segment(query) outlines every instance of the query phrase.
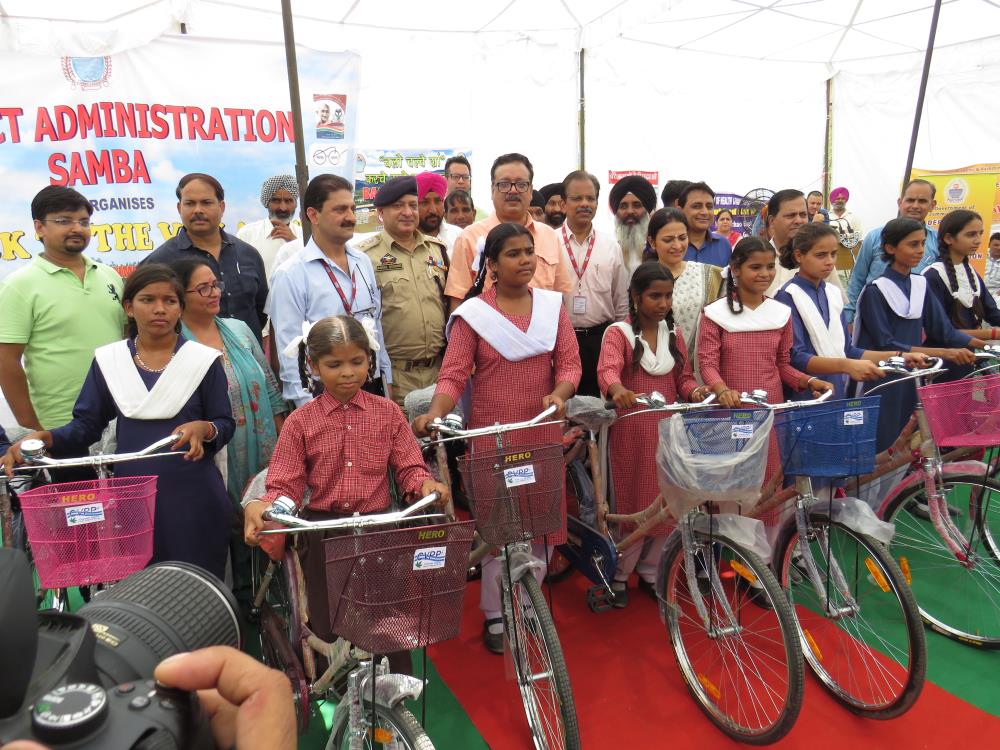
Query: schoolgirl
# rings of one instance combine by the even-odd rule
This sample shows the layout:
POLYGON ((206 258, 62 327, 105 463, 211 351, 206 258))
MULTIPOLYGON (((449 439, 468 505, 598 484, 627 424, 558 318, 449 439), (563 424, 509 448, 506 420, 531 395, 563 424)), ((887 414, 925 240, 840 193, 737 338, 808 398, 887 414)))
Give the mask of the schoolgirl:
MULTIPOLYGON (((560 293, 529 287, 535 271, 536 260, 532 235, 521 224, 503 223, 492 229, 486 237, 478 275, 464 302, 454 311, 447 328, 448 345, 429 412, 413 421, 416 434, 426 435, 429 421, 446 415, 460 399, 471 377, 471 413, 467 416, 470 428, 528 420, 550 405, 558 407, 557 418, 561 418, 566 400, 572 396, 582 374, 577 341, 560 293), (486 273, 493 279, 494 285, 484 293, 486 273)), ((483 563, 480 606, 485 615, 484 644, 493 653, 503 653, 502 622, 498 578, 501 566, 495 557, 483 563)), ((557 443, 562 439, 559 425, 512 433, 508 436, 513 445, 557 443)), ((471 450, 489 450, 495 445, 492 437, 474 441, 471 450)), ((548 538, 549 545, 561 543, 566 536, 564 530, 548 538)), ((535 556, 545 559, 545 547, 536 543, 535 556)))
MULTIPOLYGON (((853 335, 853 344, 863 349, 896 352, 919 352, 961 365, 972 364, 974 356, 967 346, 983 346, 985 342, 955 328, 935 296, 927 293, 927 278, 911 273, 924 256, 925 226, 913 219, 901 217, 890 221, 882 229, 881 241, 883 257, 889 264, 882 276, 867 284, 859 297, 853 335), (926 334, 926 340, 937 342, 938 346, 922 345, 926 334)), ((881 397, 876 445, 878 451, 886 450, 896 439, 914 411, 916 398, 913 385, 905 384, 880 390, 881 397)), ((876 386, 878 382, 863 384, 862 392, 876 386)))
MULTIPOLYGON (((235 427, 228 395, 227 383, 219 352, 180 336, 180 321, 185 302, 184 289, 174 271, 162 264, 140 265, 126 281, 121 299, 129 321, 128 338, 99 348, 73 410, 73 420, 61 428, 28 434, 24 439, 40 438, 51 451, 63 456, 86 455, 89 446, 98 441, 107 425, 116 418, 117 452, 137 451, 173 433, 180 436, 172 449, 188 447, 183 457, 176 455, 118 464, 115 473, 117 477, 157 475, 152 562, 181 561, 198 565, 223 578, 228 550, 228 539, 233 513, 221 472, 212 460, 232 437, 235 427)), ((3 459, 6 466, 21 461, 20 440, 3 459)))
MULTIPOLYGON (((971 265, 969 259, 981 247, 984 229, 981 215, 969 210, 959 209, 946 214, 938 228, 939 248, 939 260, 924 269, 923 276, 927 279, 928 289, 941 305, 955 328, 971 337, 994 342, 1000 334, 994 326, 1000 326, 1000 310, 994 297, 987 291, 984 280, 971 265)), ((974 366, 951 363, 947 374, 939 378, 938 382, 959 379, 972 371, 974 366)), ((928 334, 924 344, 936 347, 945 343, 928 334)))
MULTIPOLYGON (((740 392, 764 389, 770 402, 783 401, 783 386, 793 391, 809 391, 816 397, 833 388, 831 383, 801 372, 791 364, 790 356, 793 340, 790 307, 764 296, 775 277, 775 251, 771 245, 757 236, 742 238, 734 249, 724 283, 723 297, 705 307, 700 323, 697 355, 704 384, 717 394, 720 405, 726 408, 740 408, 740 392)), ((780 470, 780 457, 773 439, 769 450, 765 484, 780 470)), ((776 527, 779 514, 771 513, 761 518, 768 526, 776 527)))
MULTIPOLYGON (((774 299, 790 307, 793 333, 791 356, 792 366, 811 375, 827 375, 834 386, 836 399, 847 397, 850 381, 871 381, 883 376, 876 363, 894 355, 894 351, 868 351, 852 345, 843 311, 844 303, 842 290, 824 281, 835 267, 840 238, 834 228, 821 222, 803 225, 780 251, 780 264, 787 269, 798 269, 796 275, 777 292, 774 299)), ((786 397, 794 400, 808 398, 810 394, 793 392, 786 388, 786 397)), ((911 364, 923 365, 924 355, 906 353, 911 364)))
MULTIPOLYGON (((632 275, 629 292, 629 322, 614 323, 604 334, 597 370, 598 383, 603 393, 622 411, 636 406, 636 395, 659 391, 668 402, 679 400, 700 400, 709 390, 695 381, 683 334, 675 325, 672 307, 674 278, 661 263, 645 262, 632 275)), ((612 426, 609 433, 610 447, 609 459, 617 514, 637 513, 653 502, 659 493, 656 476, 657 426, 662 416, 649 413, 631 417, 612 426)), ((633 571, 638 572, 640 588, 653 593, 659 557, 669 527, 664 525, 638 544, 631 547, 619 556, 612 589, 614 606, 621 608, 628 604, 627 581, 633 571)))

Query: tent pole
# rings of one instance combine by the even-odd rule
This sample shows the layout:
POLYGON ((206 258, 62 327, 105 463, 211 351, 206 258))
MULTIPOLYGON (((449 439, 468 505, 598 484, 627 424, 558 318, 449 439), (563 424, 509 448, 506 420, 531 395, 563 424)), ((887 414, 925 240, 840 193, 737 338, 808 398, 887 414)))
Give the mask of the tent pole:
POLYGON ((303 199, 309 179, 304 147, 304 135, 298 77, 296 52, 291 5, 291 0, 281 0, 281 5, 286 61, 294 135, 296 181, 299 187, 299 209, 303 235, 303 243, 308 242, 311 234, 311 226, 306 215, 303 199))
POLYGON ((579 113, 578 118, 579 132, 578 136, 579 140, 579 170, 585 170, 585 49, 581 47, 579 51, 579 113))
POLYGON ((942 0, 935 0, 930 29, 928 42, 926 50, 912 130, 906 166, 901 188, 901 196, 905 190, 905 186, 909 182, 914 160, 917 141, 931 63, 942 0))
POLYGON ((833 104, 832 98, 833 94, 833 80, 832 76, 826 80, 826 125, 824 143, 824 157, 822 181, 822 189, 825 202, 829 199, 832 177, 833 104))

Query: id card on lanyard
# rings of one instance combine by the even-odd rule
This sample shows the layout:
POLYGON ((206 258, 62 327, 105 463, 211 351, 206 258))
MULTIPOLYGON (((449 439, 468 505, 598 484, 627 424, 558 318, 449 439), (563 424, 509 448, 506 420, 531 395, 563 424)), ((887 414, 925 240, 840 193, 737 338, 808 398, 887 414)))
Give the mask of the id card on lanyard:
POLYGON ((350 300, 348 300, 334 273, 325 262, 322 265, 341 300, 344 310, 344 314, 353 317, 353 306, 356 296, 357 291, 355 274, 356 274, 356 269, 350 274, 351 282, 351 295, 350 300))
POLYGON ((585 256, 581 267, 578 263, 573 253, 568 232, 564 223, 561 229, 564 245, 568 256, 574 270, 578 278, 578 294, 572 297, 572 313, 578 315, 586 314, 587 298, 580 293, 580 284, 589 264, 596 240, 596 232, 592 230, 585 256))

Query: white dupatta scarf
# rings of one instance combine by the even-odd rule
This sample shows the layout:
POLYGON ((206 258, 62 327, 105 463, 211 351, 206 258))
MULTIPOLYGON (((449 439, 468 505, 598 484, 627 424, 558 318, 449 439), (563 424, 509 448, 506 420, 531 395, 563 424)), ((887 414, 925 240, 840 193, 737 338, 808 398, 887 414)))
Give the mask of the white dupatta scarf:
POLYGON ((795 283, 788 283, 784 288, 791 298, 800 316, 817 355, 822 357, 841 358, 845 357, 845 347, 846 339, 841 319, 841 313, 843 309, 843 299, 840 291, 829 284, 823 282, 823 291, 827 297, 829 309, 829 324, 824 323, 821 312, 807 292, 795 283))
MULTIPOLYGON (((675 360, 670 351, 669 340, 671 330, 665 321, 660 321, 657 332, 656 354, 652 353, 649 345, 643 337, 643 350, 639 364, 646 373, 655 376, 659 376, 671 372, 675 364, 675 360)), ((602 336, 606 337, 609 330, 616 328, 622 332, 634 348, 636 344, 636 339, 641 337, 641 333, 637 336, 630 325, 624 322, 616 322, 606 329, 602 336)))
POLYGON ((962 268, 954 267, 958 289, 951 290, 948 274, 943 262, 937 261, 923 270, 924 277, 930 269, 934 269, 938 274, 953 298, 958 300, 963 307, 971 309, 977 296, 982 296, 982 291, 979 280, 969 266, 962 264, 962 268), (975 282, 975 289, 972 287, 975 282))
POLYGON ((95 349, 95 358, 118 408, 123 415, 129 418, 144 420, 170 419, 180 411, 201 383, 208 370, 217 358, 221 356, 221 352, 193 341, 185 341, 164 370, 151 390, 147 389, 137 369, 126 339, 95 349))
MULTIPOLYGON (((877 288, 894 314, 905 319, 916 320, 922 317, 927 284, 926 278, 921 275, 910 274, 911 289, 908 298, 896 283, 886 276, 882 276, 876 279, 863 289, 858 299, 856 309, 860 311, 860 304, 864 294, 869 291, 869 287, 877 288)), ((852 339, 852 343, 857 345, 859 340, 862 327, 856 317, 852 339)))
POLYGON ((754 332, 772 330, 783 328, 787 323, 791 314, 791 310, 788 306, 769 298, 765 298, 761 305, 754 309, 744 307, 740 313, 734 314, 730 309, 726 298, 722 298, 704 307, 704 315, 729 333, 754 332))
POLYGON ((500 312, 478 297, 465 301, 453 312, 446 328, 446 335, 450 335, 451 328, 456 317, 462 318, 486 341, 508 361, 518 361, 554 351, 563 297, 561 293, 540 289, 532 289, 532 306, 531 319, 527 331, 523 332, 500 312))

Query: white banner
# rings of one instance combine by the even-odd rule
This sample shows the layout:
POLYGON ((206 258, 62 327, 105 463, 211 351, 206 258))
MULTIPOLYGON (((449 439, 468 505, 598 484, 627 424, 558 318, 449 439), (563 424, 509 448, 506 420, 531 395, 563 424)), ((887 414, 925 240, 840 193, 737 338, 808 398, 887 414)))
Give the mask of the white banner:
MULTIPOLYGON (((0 280, 40 251, 30 215, 31 197, 48 184, 66 185, 80 191, 95 206, 89 255, 117 268, 123 276, 148 253, 180 229, 174 190, 181 175, 202 171, 218 178, 226 191, 225 229, 234 234, 240 225, 267 216, 259 200, 261 183, 269 176, 295 172, 293 123, 290 108, 283 46, 168 35, 138 49, 106 57, 52 58, 0 53, 0 69, 17 73, 7 76, 0 102, 0 180, 5 194, 0 206, 0 280)), ((360 61, 357 54, 320 52, 298 48, 298 65, 307 161, 312 175, 331 171, 354 181, 360 61)))

